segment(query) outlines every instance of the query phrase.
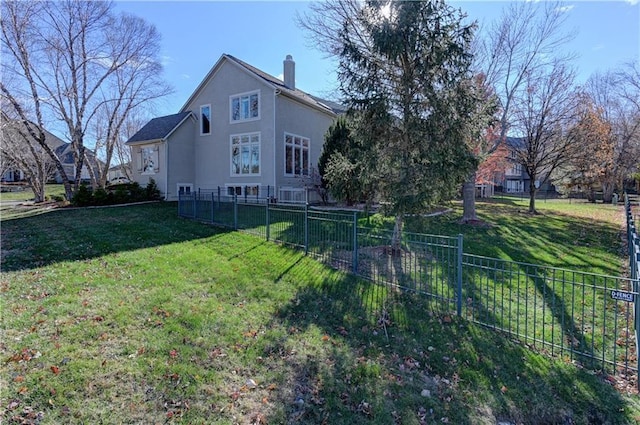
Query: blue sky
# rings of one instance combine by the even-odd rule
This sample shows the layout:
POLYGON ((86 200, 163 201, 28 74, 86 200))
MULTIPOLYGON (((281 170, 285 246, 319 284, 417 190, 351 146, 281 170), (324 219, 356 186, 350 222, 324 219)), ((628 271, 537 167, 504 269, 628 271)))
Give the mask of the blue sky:
MULTIPOLYGON (((335 64, 310 44, 293 20, 297 12, 302 13, 308 9, 309 1, 118 1, 115 8, 141 17, 155 25, 162 35, 162 53, 165 77, 175 87, 175 92, 158 105, 155 115, 164 115, 178 112, 190 95, 222 54, 231 54, 275 76, 282 75, 282 62, 287 54, 291 54, 296 62, 296 86, 304 91, 329 98, 336 87, 335 64)), ((568 19, 566 28, 578 30, 577 38, 566 48, 577 53, 578 78, 580 83, 594 72, 612 69, 629 60, 640 60, 640 0, 585 1, 566 1, 568 19)), ((506 1, 452 1, 451 4, 464 10, 471 18, 485 23, 499 17, 506 1)))

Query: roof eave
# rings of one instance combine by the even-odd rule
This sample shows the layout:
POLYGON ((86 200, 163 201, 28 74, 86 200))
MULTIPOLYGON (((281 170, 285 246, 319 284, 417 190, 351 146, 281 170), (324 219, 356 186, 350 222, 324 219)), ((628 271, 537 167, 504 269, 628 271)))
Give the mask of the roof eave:
POLYGON ((166 140, 190 117, 195 121, 195 117, 192 111, 189 111, 189 114, 188 114, 178 123, 171 129, 167 135, 165 135, 163 139, 166 140))
POLYGON ((129 146, 134 146, 148 144, 157 143, 161 143, 166 141, 166 138, 160 138, 156 139, 152 139, 135 141, 132 141, 134 142, 128 141, 124 143, 129 146))
POLYGON ((334 112, 328 108, 324 108, 313 102, 308 101, 305 99, 282 90, 277 90, 276 93, 284 96, 290 99, 303 104, 312 108, 316 110, 324 113, 332 117, 332 118, 336 118, 338 115, 334 112))
POLYGON ((223 54, 203 79, 185 103, 180 110, 180 112, 185 112, 188 105, 193 101, 219 69, 225 61, 233 65, 237 68, 242 70, 243 72, 257 80, 262 82, 273 90, 276 90, 276 86, 252 72, 234 60, 227 54, 223 54))

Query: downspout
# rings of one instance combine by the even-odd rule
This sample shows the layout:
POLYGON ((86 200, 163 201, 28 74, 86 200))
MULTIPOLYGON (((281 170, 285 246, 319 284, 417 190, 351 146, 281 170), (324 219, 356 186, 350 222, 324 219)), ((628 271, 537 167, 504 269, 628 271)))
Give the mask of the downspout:
POLYGON ((168 142, 166 138, 163 138, 163 142, 165 146, 165 196, 165 200, 169 201, 169 184, 168 186, 169 178, 169 151, 168 142))
POLYGON ((282 92, 276 87, 274 91, 273 104, 273 140, 274 144, 273 149, 274 149, 273 154, 273 186, 274 190, 273 197, 277 198, 276 190, 278 186, 276 185, 278 172, 276 167, 277 163, 277 144, 276 135, 277 131, 276 126, 276 97, 282 92))

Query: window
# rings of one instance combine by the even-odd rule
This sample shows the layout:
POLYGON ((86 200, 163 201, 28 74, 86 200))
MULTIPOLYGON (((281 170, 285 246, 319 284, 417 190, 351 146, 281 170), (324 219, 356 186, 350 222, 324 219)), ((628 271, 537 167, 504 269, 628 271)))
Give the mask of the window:
POLYGON ((158 164, 158 146, 150 146, 141 148, 141 174, 154 174, 159 171, 158 164))
POLYGON ((260 133, 252 133, 248 134, 231 135, 231 176, 260 175, 260 133))
POLYGON ((210 105, 204 105, 200 107, 201 122, 200 135, 207 135, 211 133, 211 109, 210 105))
POLYGON ((230 97, 230 114, 231 122, 238 122, 250 120, 255 120, 260 118, 259 107, 260 100, 259 99, 259 92, 253 92, 251 93, 243 94, 230 97))
POLYGON ((253 184, 249 184, 247 185, 226 185, 227 193, 228 196, 235 196, 233 195, 242 196, 257 196, 259 193, 259 185, 253 184))
POLYGON ((192 193, 193 191, 193 185, 188 183, 178 183, 177 186, 177 191, 179 195, 188 195, 192 193))
POLYGON ((309 175, 310 166, 309 159, 310 140, 307 138, 290 134, 285 134, 285 175, 309 175))

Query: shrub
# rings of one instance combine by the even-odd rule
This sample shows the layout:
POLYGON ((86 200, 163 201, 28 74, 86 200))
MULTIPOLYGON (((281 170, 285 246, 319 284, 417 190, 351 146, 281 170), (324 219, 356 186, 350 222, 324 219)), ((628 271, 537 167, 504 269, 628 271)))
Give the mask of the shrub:
POLYGON ((89 186, 83 183, 74 195, 72 199, 72 205, 80 207, 84 206, 99 205, 110 205, 146 201, 156 201, 162 199, 161 193, 155 181, 152 178, 144 189, 136 182, 112 185, 107 188, 98 188, 93 191, 89 186))
POLYGON ((151 201, 155 200, 159 200, 162 199, 160 190, 159 189, 154 179, 152 178, 151 178, 145 189, 146 195, 146 199, 151 201))
POLYGON ((127 203, 129 200, 128 184, 118 184, 110 188, 113 195, 113 200, 115 204, 127 203))
POLYGON ((139 183, 135 182, 129 184, 129 202, 138 202, 146 200, 146 194, 145 189, 141 187, 139 183))
POLYGON ((71 201, 72 205, 80 207, 92 205, 92 189, 87 185, 83 183, 79 187, 77 191, 73 196, 71 201))
POLYGON ((103 188, 98 188, 93 192, 93 196, 92 205, 108 205, 113 203, 113 195, 109 192, 103 188))

